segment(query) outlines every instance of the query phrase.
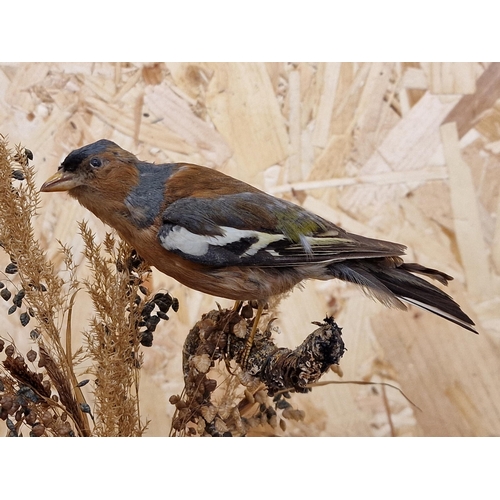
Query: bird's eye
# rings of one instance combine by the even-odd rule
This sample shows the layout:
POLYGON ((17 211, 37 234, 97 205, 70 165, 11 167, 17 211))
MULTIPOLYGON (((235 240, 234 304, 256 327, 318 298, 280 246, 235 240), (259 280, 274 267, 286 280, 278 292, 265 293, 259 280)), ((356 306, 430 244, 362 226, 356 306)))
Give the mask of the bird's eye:
POLYGON ((94 158, 90 160, 90 165, 95 168, 101 167, 102 165, 102 163, 100 159, 98 158, 94 158))

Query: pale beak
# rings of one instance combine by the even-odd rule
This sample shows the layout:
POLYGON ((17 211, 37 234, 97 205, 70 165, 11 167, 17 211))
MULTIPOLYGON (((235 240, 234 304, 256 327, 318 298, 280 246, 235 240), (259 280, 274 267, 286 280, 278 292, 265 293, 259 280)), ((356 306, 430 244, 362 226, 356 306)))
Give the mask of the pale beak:
POLYGON ((71 172, 58 171, 52 176, 41 186, 40 191, 43 192, 48 192, 67 191, 72 189, 80 185, 80 183, 73 173, 71 172))

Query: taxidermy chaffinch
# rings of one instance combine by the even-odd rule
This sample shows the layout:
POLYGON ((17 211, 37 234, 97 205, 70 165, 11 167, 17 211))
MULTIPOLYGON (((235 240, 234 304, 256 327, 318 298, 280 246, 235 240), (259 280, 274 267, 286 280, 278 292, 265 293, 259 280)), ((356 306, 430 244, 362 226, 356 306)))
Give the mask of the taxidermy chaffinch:
POLYGON ((359 285, 371 296, 388 306, 406 309, 405 302, 419 306, 476 333, 473 322, 451 297, 418 275, 435 279, 445 285, 453 278, 442 272, 413 263, 404 263, 401 257, 406 249, 403 245, 352 234, 293 203, 276 198, 245 183, 210 168, 184 163, 154 164, 143 162, 111 141, 101 140, 72 152, 66 157, 56 173, 43 184, 41 192, 66 191, 101 220, 115 229, 149 264, 187 286, 202 292, 239 301, 257 300, 259 305, 255 327, 262 308, 270 298, 284 294, 305 279, 327 280, 336 278, 359 285))

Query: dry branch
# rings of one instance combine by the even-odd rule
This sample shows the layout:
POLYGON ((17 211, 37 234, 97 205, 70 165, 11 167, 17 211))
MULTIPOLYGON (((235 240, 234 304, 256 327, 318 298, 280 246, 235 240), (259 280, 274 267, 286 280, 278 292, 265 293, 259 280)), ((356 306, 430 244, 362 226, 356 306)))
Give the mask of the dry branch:
MULTIPOLYGON (((224 309, 210 311, 192 328, 185 341, 183 351, 183 367, 185 386, 184 398, 174 397, 171 401, 179 410, 173 424, 173 429, 180 432, 220 435, 246 434, 251 425, 240 417, 245 398, 239 401, 233 389, 225 394, 219 402, 213 397, 217 387, 216 381, 207 376, 218 361, 224 361, 230 374, 234 374, 230 366, 233 361, 239 363, 245 348, 247 335, 252 328, 251 305, 242 308, 241 314, 234 310, 224 309), (213 423, 219 417, 219 431, 213 423), (226 429, 224 433, 219 432, 221 428, 226 429)), ((248 359, 246 372, 239 371, 234 383, 242 385, 251 391, 260 392, 265 389, 270 397, 290 391, 307 392, 331 366, 338 363, 345 350, 341 335, 341 331, 332 318, 326 318, 323 323, 316 323, 319 327, 308 336, 297 349, 279 348, 271 337, 271 319, 264 332, 258 331, 248 359)), ((274 401, 277 408, 289 410, 278 395, 274 401)), ((275 415, 273 408, 263 403, 267 414, 275 415)))

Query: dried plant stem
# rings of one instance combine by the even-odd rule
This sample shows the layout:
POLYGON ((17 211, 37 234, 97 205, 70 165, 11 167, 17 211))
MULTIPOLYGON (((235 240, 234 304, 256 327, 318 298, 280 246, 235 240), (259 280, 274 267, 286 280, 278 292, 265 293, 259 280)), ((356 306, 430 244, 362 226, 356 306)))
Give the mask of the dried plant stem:
POLYGON ((93 279, 85 283, 94 305, 96 316, 92 322, 90 330, 85 334, 88 349, 95 362, 93 372, 96 378, 95 400, 96 408, 96 419, 95 434, 105 436, 141 436, 145 427, 140 421, 138 390, 139 380, 139 371, 142 361, 140 350, 141 337, 138 332, 138 325, 141 319, 142 306, 137 301, 139 287, 150 270, 141 263, 137 269, 131 269, 129 261, 132 250, 125 242, 116 240, 108 234, 103 244, 108 257, 103 256, 101 245, 97 245, 91 232, 85 223, 80 223, 80 229, 85 245, 85 254, 93 274, 93 279))
POLYGON ((47 372, 54 376, 53 382, 66 409, 77 425, 79 435, 90 435, 90 428, 76 400, 73 388, 69 381, 76 380, 70 352, 66 352, 61 343, 60 322, 68 310, 66 297, 77 284, 73 279, 66 286, 62 279, 57 276, 34 235, 32 221, 35 216, 39 202, 39 197, 35 182, 34 170, 29 165, 27 150, 17 145, 15 152, 9 150, 7 140, 0 136, 0 241, 3 248, 8 255, 14 268, 19 289, 23 292, 22 299, 18 300, 17 305, 26 304, 29 314, 22 312, 21 324, 26 325, 30 317, 34 317, 38 324, 37 331, 41 334, 37 340, 40 351, 46 365, 47 372))

